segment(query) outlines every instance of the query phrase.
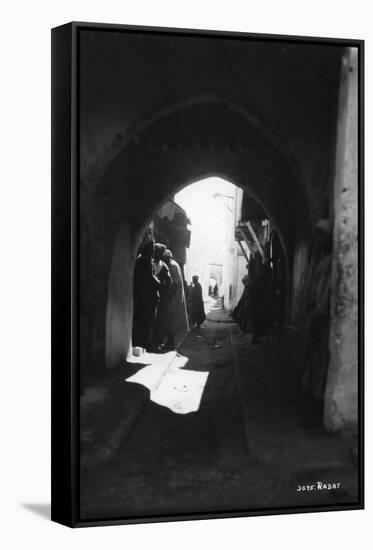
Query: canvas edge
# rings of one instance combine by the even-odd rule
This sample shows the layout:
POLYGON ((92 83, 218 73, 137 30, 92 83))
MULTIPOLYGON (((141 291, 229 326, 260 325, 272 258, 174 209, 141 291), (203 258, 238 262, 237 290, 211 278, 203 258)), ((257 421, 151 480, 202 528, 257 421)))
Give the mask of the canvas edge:
POLYGON ((72 22, 52 29, 52 507, 51 520, 72 527, 80 527, 195 520, 355 510, 364 509, 364 275, 364 40, 265 34, 125 25, 98 23, 72 22), (78 131, 79 125, 78 100, 78 35, 80 30, 96 30, 152 33, 235 38, 269 41, 286 41, 355 47, 359 49, 359 269, 359 491, 358 503, 325 506, 293 507, 184 514, 81 520, 79 512, 79 389, 78 352, 79 250, 77 237, 79 233, 79 197, 78 192, 79 172, 79 152, 78 131), (65 347, 61 331, 67 329, 66 312, 68 308, 68 322, 69 346, 65 347), (65 115, 65 124, 57 123, 56 108, 61 109, 65 115), (61 238, 68 236, 70 242, 56 250, 61 238), (69 198, 63 196, 63 187, 69 198), (64 300, 59 293, 62 287, 64 300), (62 49, 58 51, 57 42, 62 49))

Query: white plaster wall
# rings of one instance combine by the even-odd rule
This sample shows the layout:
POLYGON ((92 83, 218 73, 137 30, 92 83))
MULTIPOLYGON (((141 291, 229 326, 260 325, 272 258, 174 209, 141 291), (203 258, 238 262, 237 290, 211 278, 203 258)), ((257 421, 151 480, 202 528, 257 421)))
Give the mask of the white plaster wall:
POLYGON ((328 429, 335 430, 356 425, 358 420, 358 243, 358 94, 358 57, 356 48, 350 48, 343 59, 337 141, 334 206, 335 210, 332 281, 330 342, 330 359, 325 402, 325 424, 328 429))
POLYGON ((124 222, 120 227, 115 244, 109 282, 107 315, 106 316, 106 344, 105 348, 106 358, 106 367, 111 368, 116 366, 126 359, 131 354, 131 350, 133 303, 132 295, 134 250, 132 245, 130 229, 128 223, 124 222))
POLYGON ((238 279, 238 244, 235 240, 235 228, 240 219, 242 206, 243 190, 237 186, 234 190, 234 201, 232 201, 233 209, 228 218, 227 223, 227 235, 226 239, 227 245, 225 250, 223 272, 224 298, 224 304, 225 308, 228 312, 232 312, 237 303, 237 301, 241 291, 240 286, 240 279, 238 279))

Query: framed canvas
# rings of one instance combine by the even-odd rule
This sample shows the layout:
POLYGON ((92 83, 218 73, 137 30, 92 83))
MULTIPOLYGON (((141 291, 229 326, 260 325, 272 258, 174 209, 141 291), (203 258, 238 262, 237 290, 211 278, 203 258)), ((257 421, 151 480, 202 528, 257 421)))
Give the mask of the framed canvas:
POLYGON ((52 519, 69 526, 78 526, 358 509, 363 505, 363 40, 280 36, 71 22, 52 31, 52 519))

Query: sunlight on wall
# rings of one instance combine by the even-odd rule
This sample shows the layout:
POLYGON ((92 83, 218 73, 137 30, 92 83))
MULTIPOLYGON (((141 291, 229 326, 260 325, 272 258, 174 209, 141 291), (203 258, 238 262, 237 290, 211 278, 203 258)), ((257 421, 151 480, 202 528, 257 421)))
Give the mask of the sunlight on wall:
POLYGON ((202 284, 207 281, 208 286, 209 271, 208 264, 223 264, 224 252, 227 241, 227 226, 234 200, 226 197, 214 197, 215 194, 227 195, 229 198, 234 196, 236 185, 217 177, 211 177, 188 186, 175 195, 175 200, 186 212, 191 221, 191 243, 188 251, 185 272, 187 282, 190 283, 192 275, 198 275, 202 284))

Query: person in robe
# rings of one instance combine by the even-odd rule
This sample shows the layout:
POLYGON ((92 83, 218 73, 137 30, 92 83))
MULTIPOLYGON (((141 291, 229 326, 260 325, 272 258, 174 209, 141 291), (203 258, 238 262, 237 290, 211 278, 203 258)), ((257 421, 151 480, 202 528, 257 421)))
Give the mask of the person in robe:
POLYGON ((159 300, 157 308, 155 323, 154 340, 155 347, 154 351, 160 351, 163 347, 169 328, 171 289, 171 278, 170 271, 163 258, 166 246, 160 243, 156 243, 154 246, 154 259, 153 263, 156 276, 160 283, 158 288, 159 296, 159 300))
POLYGON ((133 345, 144 348, 149 351, 153 345, 153 337, 154 325, 159 297, 160 280, 156 276, 152 258, 154 250, 154 240, 151 232, 147 232, 140 248, 140 253, 135 262, 133 287, 134 299, 133 333, 132 337, 133 345))
POLYGON ((262 338, 268 336, 268 323, 271 273, 268 256, 261 257, 260 253, 257 251, 254 257, 254 268, 250 277, 249 288, 249 292, 250 296, 249 301, 250 312, 252 324, 252 344, 258 344, 262 338))
POLYGON ((252 323, 250 313, 250 285, 249 264, 246 265, 247 273, 243 278, 241 282, 244 286, 243 292, 233 312, 232 316, 234 320, 238 323, 240 327, 243 332, 248 333, 252 332, 252 323))
POLYGON ((302 380, 303 398, 303 426, 307 428, 320 428, 323 424, 324 401, 329 359, 329 336, 332 254, 332 225, 330 220, 322 218, 315 226, 315 251, 316 263, 311 276, 308 305, 308 336, 307 340, 305 364, 302 380))
POLYGON ((198 276, 194 275, 192 278, 192 282, 189 288, 190 308, 191 325, 194 327, 195 326, 199 329, 201 325, 205 320, 206 318, 203 299, 202 288, 198 280, 198 276))
POLYGON ((172 252, 168 249, 166 249, 163 254, 163 258, 170 271, 171 279, 171 284, 169 296, 169 306, 170 310, 169 317, 169 324, 164 343, 165 349, 173 350, 182 343, 189 329, 186 302, 184 290, 184 284, 181 269, 177 262, 173 259, 172 252))

